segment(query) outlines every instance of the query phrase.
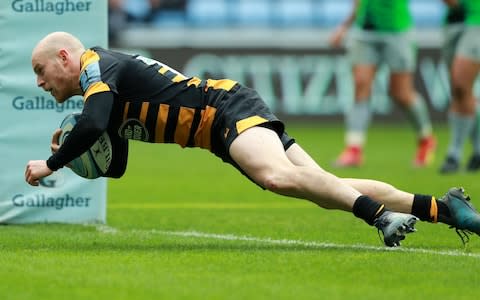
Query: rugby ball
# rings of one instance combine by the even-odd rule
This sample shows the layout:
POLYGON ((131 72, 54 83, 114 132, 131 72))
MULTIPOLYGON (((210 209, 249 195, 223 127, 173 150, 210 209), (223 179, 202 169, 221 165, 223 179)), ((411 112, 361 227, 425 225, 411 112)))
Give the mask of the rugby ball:
MULTIPOLYGON (((78 157, 71 161, 67 165, 72 171, 83 178, 94 179, 103 176, 107 171, 110 165, 112 157, 112 148, 111 141, 107 132, 104 132, 94 144, 91 148, 78 157)), ((62 145, 68 137, 73 128, 76 124, 81 113, 72 113, 65 117, 60 126, 62 130, 58 143, 62 145)))

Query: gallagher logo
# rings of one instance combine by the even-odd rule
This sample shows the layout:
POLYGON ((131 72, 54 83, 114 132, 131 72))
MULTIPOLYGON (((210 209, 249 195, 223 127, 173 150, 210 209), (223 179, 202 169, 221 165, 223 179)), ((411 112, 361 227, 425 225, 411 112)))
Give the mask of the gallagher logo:
POLYGON ((64 177, 60 172, 56 172, 51 175, 47 177, 45 177, 39 180, 39 185, 43 187, 50 188, 54 188, 59 187, 63 185, 65 180, 64 181, 64 177))
POLYGON ((18 13, 54 13, 57 15, 62 15, 68 12, 89 12, 92 7, 92 1, 79 1, 65 0, 61 1, 35 0, 30 1, 24 0, 15 0, 11 2, 11 6, 13 10, 18 13))

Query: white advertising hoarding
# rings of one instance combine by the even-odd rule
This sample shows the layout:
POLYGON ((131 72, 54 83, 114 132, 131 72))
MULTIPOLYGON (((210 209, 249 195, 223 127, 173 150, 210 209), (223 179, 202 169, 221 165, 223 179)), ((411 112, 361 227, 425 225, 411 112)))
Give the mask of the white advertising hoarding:
POLYGON ((31 66, 31 51, 38 41, 48 33, 56 31, 64 31, 71 32, 82 40, 86 47, 97 46, 108 47, 107 8, 107 0, 29 0, 1 0, 0 5, 0 171, 0 223, 66 222, 71 223, 105 222, 106 214, 106 179, 89 180, 79 177, 66 167, 41 181, 40 187, 31 187, 24 180, 25 165, 30 159, 47 159, 50 155, 51 134, 67 114, 82 110, 84 100, 80 97, 73 97, 61 105, 56 103, 53 97, 36 86, 36 78, 31 66))

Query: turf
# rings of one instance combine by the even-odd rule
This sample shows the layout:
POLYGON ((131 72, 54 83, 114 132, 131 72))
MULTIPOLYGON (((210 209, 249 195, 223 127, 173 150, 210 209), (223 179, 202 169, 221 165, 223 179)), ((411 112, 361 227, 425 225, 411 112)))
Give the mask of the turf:
MULTIPOLYGON (((480 293, 480 237, 472 236, 469 244, 464 248, 454 231, 445 225, 418 223, 418 231, 404 241, 401 248, 392 250, 383 247, 376 230, 347 213, 323 210, 308 202, 279 196, 262 190, 247 180, 237 171, 205 151, 196 149, 181 150, 177 145, 155 145, 132 143, 127 174, 121 179, 109 181, 108 195, 108 221, 106 225, 77 225, 49 224, 0 226, 0 294, 3 299, 435 299, 474 299, 480 293)), ((410 166, 415 147, 413 133, 408 127, 399 125, 377 124, 371 128, 366 153, 366 165, 360 169, 340 170, 331 168, 331 163, 342 147, 343 134, 341 124, 296 123, 289 125, 289 132, 326 169, 342 177, 374 178, 389 182, 402 189, 441 196, 451 186, 464 186, 472 197, 474 204, 480 208, 480 187, 477 174, 460 173, 452 176, 442 176, 436 173, 447 144, 446 127, 436 126, 440 145, 435 165, 418 171, 410 166)))

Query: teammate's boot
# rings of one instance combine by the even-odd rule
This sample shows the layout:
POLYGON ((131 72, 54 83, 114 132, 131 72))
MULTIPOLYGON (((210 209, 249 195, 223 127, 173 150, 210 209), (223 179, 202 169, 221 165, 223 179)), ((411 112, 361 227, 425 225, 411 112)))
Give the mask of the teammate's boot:
POLYGON ((433 162, 435 154, 436 148, 437 143, 435 137, 432 135, 428 136, 419 140, 416 155, 414 161, 414 166, 417 167, 424 167, 429 165, 433 162))
POLYGON ((478 171, 480 168, 480 154, 473 154, 470 158, 466 167, 467 171, 472 172, 478 171))
POLYGON ((419 219, 413 215, 389 211, 386 211, 374 220, 374 225, 378 230, 382 232, 384 239, 385 246, 394 247, 400 246, 400 241, 405 239, 405 235, 417 231, 414 227, 415 224, 419 219))
POLYGON ((458 159, 455 158, 451 156, 447 156, 447 157, 444 162, 439 171, 442 174, 449 174, 454 173, 458 171, 460 167, 460 163, 459 163, 458 159))
POLYGON ((347 146, 334 163, 334 166, 339 167, 358 167, 362 165, 363 163, 363 152, 361 147, 357 146, 347 146))
POLYGON ((455 228, 456 232, 459 236, 464 244, 468 242, 469 239, 468 234, 475 233, 480 236, 480 215, 470 201, 470 197, 466 195, 463 188, 451 188, 439 201, 445 203, 449 210, 449 216, 443 215, 438 215, 438 220, 451 226, 451 228, 455 228))

